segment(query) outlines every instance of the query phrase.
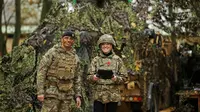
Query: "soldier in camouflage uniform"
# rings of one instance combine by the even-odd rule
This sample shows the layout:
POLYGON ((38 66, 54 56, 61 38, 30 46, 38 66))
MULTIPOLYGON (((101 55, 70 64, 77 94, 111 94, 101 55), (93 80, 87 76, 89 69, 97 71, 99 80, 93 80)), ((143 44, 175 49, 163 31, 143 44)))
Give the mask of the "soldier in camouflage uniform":
POLYGON ((41 61, 38 69, 37 80, 37 97, 39 101, 43 102, 42 110, 40 111, 45 112, 71 112, 72 110, 72 105, 75 104, 74 99, 76 99, 76 106, 79 108, 81 105, 81 98, 80 100, 81 94, 81 86, 80 65, 78 57, 75 53, 75 50, 71 47, 74 43, 75 36, 73 32, 69 31, 65 31, 61 38, 61 44, 57 44, 46 53, 41 61))
POLYGON ((117 45, 116 44, 112 36, 108 34, 105 34, 101 36, 98 41, 98 46, 100 47, 100 51, 99 55, 94 58, 91 63, 91 65, 89 69, 89 75, 87 78, 93 85, 94 83, 93 89, 94 89, 93 93, 94 103, 93 107, 94 111, 92 112, 104 112, 105 109, 106 111, 107 112, 116 112, 117 108, 117 104, 121 99, 120 93, 119 84, 122 84, 126 81, 127 77, 127 72, 122 60, 122 59, 113 52, 113 47, 117 45), (102 79, 102 78, 98 76, 98 70, 110 70, 114 73, 113 74, 112 78, 108 79, 102 79), (106 110, 105 108, 106 106, 106 110))

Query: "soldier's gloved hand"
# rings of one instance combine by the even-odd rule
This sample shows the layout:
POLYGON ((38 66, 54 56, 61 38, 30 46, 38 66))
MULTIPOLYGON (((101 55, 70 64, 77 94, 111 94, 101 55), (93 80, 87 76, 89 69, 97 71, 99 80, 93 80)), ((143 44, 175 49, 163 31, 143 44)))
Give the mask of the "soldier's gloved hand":
POLYGON ((44 95, 37 95, 37 99, 42 102, 44 101, 44 95))
POLYGON ((77 96, 76 101, 77 108, 80 108, 81 104, 81 99, 82 98, 78 97, 77 96))
POLYGON ((95 74, 93 77, 94 82, 95 81, 99 80, 99 76, 98 78, 95 74))

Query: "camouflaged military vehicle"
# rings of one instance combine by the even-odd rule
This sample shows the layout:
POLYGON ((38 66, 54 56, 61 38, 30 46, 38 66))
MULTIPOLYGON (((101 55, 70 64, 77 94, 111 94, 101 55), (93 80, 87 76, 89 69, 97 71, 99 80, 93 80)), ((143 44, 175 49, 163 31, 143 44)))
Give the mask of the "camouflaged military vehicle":
POLYGON ((181 68, 181 74, 182 76, 180 81, 181 83, 181 85, 179 89, 176 93, 176 94, 179 98, 179 108, 176 110, 179 112, 179 111, 184 112, 189 111, 200 112, 200 79, 199 81, 200 75, 199 77, 200 71, 200 38, 198 37, 187 37, 185 38, 181 38, 177 40, 178 45, 177 46, 179 53, 180 62, 181 68))
POLYGON ((165 37, 155 33, 152 29, 147 29, 141 34, 135 34, 132 36, 139 36, 138 40, 132 41, 132 49, 134 53, 133 59, 134 65, 133 69, 128 72, 129 76, 129 80, 126 84, 121 86, 121 97, 122 95, 121 105, 118 109, 119 112, 122 112, 122 110, 126 110, 126 112, 144 112, 148 111, 153 112, 157 112, 170 107, 173 103, 173 97, 175 93, 175 84, 177 83, 176 64, 175 60, 172 54, 174 49, 173 46, 172 41, 169 37, 165 37))

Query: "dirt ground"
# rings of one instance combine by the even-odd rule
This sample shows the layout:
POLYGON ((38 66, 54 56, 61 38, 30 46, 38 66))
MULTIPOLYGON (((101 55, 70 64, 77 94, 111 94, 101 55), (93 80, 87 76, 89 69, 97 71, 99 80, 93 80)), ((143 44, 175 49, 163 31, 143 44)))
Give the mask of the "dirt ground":
MULTIPOLYGON (((131 109, 130 105, 126 104, 128 103, 123 102, 122 101, 120 106, 118 106, 117 112, 133 112, 135 111, 131 111, 131 109)), ((162 110, 158 111, 161 112, 174 112, 175 108, 173 107, 169 107, 169 108, 162 110)))
POLYGON ((174 107, 170 107, 164 110, 158 111, 161 112, 172 112, 176 109, 174 107))

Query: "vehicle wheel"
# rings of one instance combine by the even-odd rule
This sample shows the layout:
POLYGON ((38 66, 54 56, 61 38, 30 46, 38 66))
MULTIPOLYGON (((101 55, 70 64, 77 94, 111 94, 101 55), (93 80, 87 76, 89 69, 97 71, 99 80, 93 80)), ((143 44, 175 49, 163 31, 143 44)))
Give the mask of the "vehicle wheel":
POLYGON ((132 111, 130 112, 142 112, 141 105, 142 107, 142 102, 131 102, 131 109, 132 111))
POLYGON ((150 112, 159 112, 159 108, 158 106, 159 102, 158 104, 159 98, 158 97, 158 93, 156 89, 157 88, 153 88, 152 93, 152 97, 150 105, 150 112))

